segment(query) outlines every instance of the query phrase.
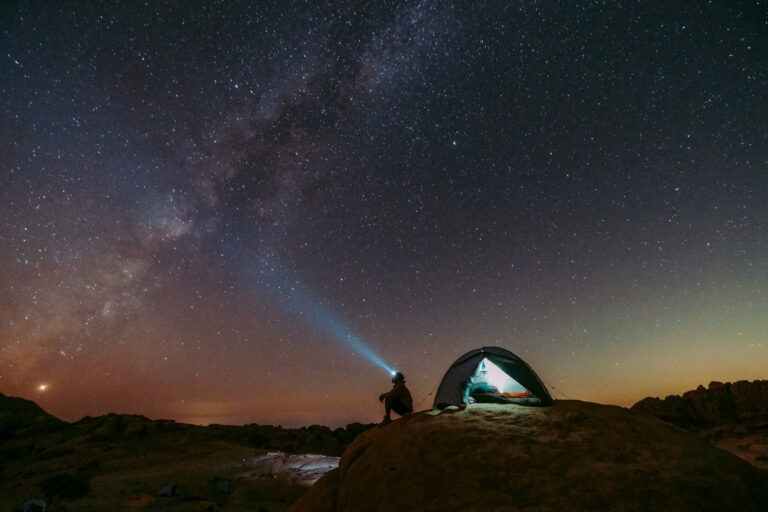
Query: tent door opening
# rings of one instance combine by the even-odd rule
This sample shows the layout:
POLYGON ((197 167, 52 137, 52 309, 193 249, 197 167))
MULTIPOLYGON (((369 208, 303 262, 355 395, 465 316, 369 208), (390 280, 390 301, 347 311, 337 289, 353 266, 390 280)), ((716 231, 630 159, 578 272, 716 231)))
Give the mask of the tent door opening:
POLYGON ((478 365, 474 373, 470 379, 470 384, 466 387, 464 401, 466 403, 506 403, 510 399, 525 397, 531 392, 511 377, 495 364, 487 358, 483 358, 478 365))

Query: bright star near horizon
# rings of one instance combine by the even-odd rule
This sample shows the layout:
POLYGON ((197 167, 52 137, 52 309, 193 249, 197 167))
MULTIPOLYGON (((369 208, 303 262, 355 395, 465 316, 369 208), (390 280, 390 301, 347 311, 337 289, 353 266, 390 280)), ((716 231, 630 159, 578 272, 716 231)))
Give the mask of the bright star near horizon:
POLYGON ((48 389, 48 385, 46 384, 41 384, 38 386, 38 390, 41 392, 43 392, 47 390, 48 389))

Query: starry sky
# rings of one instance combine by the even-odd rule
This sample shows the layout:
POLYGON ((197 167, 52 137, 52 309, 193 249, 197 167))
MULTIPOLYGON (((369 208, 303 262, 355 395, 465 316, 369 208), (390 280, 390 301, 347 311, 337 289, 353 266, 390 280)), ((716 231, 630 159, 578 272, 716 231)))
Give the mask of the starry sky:
POLYGON ((710 381, 768 378, 768 11, 763 1, 657 2, 457 2, 125 1, 2 1, 0 26, 0 392, 32 399, 64 420, 119 411, 194 423, 273 423, 288 426, 376 421, 383 415, 376 396, 390 388, 389 375, 374 359, 405 373, 418 410, 431 406, 433 390, 456 357, 482 345, 499 345, 521 356, 536 370, 553 395, 629 406, 643 397, 679 393, 710 381))

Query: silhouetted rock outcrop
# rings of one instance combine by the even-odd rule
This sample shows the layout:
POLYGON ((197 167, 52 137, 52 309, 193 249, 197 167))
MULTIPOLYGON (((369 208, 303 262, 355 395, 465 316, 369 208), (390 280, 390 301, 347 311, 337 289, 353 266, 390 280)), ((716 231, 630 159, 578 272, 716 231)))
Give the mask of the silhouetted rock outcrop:
POLYGON ((671 395, 663 399, 647 397, 633 405, 632 409, 650 414, 686 429, 697 432, 725 425, 738 425, 748 428, 759 428, 768 427, 768 381, 764 380, 750 381, 739 381, 732 383, 711 382, 707 388, 700 386, 695 390, 689 391, 681 395, 671 395))
POLYGON ((47 413, 32 401, 14 397, 10 397, 0 393, 0 445, 4 441, 19 436, 52 431, 66 425, 66 423, 47 413))

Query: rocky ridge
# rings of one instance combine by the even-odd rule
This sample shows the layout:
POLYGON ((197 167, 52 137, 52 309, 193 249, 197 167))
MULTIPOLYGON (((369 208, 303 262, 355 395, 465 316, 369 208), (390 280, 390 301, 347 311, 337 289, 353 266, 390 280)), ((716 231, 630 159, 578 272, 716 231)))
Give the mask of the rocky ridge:
POLYGON ((768 470, 768 380, 756 380, 754 381, 721 382, 713 381, 706 387, 700 385, 695 389, 679 395, 670 395, 663 399, 656 397, 645 398, 632 406, 632 410, 646 413, 683 428, 736 455, 756 466, 768 470))
POLYGON ((700 386, 681 395, 670 395, 663 399, 656 397, 648 397, 633 405, 632 409, 650 414, 691 431, 702 431, 725 425, 739 425, 745 428, 768 428, 768 380, 756 380, 751 382, 747 381, 728 382, 724 383, 715 381, 710 382, 707 388, 700 386))

